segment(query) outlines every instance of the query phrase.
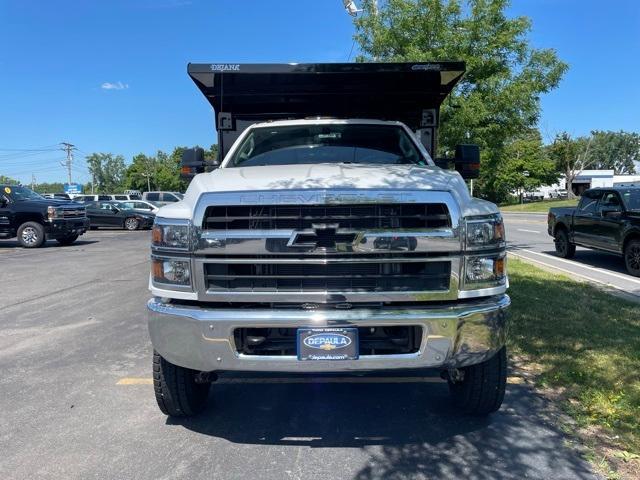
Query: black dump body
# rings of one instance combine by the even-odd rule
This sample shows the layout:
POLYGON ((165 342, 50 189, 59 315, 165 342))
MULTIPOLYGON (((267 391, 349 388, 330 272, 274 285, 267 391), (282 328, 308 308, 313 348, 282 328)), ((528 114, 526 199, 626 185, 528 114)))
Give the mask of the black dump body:
POLYGON ((225 154, 242 131, 253 123, 271 120, 314 117, 359 118, 401 121, 417 133, 429 151, 434 152, 440 105, 466 71, 464 62, 439 62, 434 63, 344 63, 322 64, 189 64, 188 73, 213 107, 215 111, 221 154, 225 154))

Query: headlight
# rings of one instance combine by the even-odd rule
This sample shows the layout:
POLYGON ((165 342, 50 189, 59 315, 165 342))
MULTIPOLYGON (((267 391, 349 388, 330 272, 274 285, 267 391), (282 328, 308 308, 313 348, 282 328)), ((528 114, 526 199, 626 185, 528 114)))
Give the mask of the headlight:
POLYGON ((189 250, 191 245, 190 236, 190 227, 188 223, 169 222, 165 223, 162 219, 156 219, 152 232, 152 246, 158 248, 164 248, 180 250, 189 250))
POLYGON ((504 246, 505 242, 505 233, 503 221, 501 216, 497 215, 486 219, 474 220, 467 221, 466 228, 466 238, 467 248, 474 249, 492 247, 496 248, 504 246))
POLYGON ((152 277, 154 283, 181 286, 191 286, 190 263, 188 259, 152 257, 152 277))
POLYGON ((466 259, 465 272, 465 283, 468 285, 478 283, 488 283, 488 282, 500 284, 504 282, 506 278, 506 256, 501 256, 497 257, 471 257, 466 259))
POLYGON ((58 210, 53 206, 48 206, 47 209, 47 216, 49 221, 51 221, 58 217, 58 210))

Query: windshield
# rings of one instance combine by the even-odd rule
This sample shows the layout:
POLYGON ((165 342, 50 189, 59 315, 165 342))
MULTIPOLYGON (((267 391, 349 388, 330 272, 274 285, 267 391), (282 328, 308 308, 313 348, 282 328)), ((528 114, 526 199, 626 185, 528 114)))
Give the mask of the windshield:
POLYGON ((640 211, 640 189, 630 189, 626 190, 620 191, 624 203, 627 210, 635 210, 640 211))
POLYGON ((386 164, 411 164, 426 165, 425 159, 407 133, 402 127, 393 125, 345 124, 318 124, 314 125, 304 125, 254 128, 245 138, 228 163, 226 167, 277 165, 331 163, 386 164))
POLYGON ((41 200, 45 198, 25 187, 21 186, 8 186, 3 189, 6 194, 10 195, 12 199, 16 201, 29 200, 41 200))

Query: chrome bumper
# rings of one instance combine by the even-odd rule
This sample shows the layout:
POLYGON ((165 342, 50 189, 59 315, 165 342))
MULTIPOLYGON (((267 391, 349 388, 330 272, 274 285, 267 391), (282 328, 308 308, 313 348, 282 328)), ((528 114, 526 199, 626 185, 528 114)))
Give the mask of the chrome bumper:
POLYGON ((148 301, 148 325, 153 347, 167 360, 177 365, 201 371, 325 372, 337 372, 418 368, 455 368, 479 363, 488 359, 504 345, 506 336, 506 311, 511 302, 507 294, 461 303, 418 308, 399 308, 314 311, 283 309, 217 309, 161 303, 156 297, 148 301), (313 327, 340 326, 373 327, 392 325, 416 325, 422 327, 423 338, 418 352, 410 354, 360 356, 359 360, 337 361, 298 361, 295 356, 259 356, 239 354, 234 345, 234 329, 260 327, 313 327))

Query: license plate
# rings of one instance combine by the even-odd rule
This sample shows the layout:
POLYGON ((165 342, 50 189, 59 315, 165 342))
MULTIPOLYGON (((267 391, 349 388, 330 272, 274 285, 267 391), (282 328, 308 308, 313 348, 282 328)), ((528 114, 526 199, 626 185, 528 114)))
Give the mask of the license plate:
POLYGON ((358 328, 303 328, 297 330, 297 348, 298 360, 304 361, 323 360, 351 360, 358 359, 358 328))

